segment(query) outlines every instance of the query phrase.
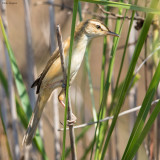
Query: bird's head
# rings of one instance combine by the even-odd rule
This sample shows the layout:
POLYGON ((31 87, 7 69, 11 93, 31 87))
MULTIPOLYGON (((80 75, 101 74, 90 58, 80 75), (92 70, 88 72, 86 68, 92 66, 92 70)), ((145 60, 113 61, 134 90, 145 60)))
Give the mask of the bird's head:
POLYGON ((110 31, 102 22, 96 19, 91 19, 84 22, 84 26, 83 30, 84 28, 84 34, 85 32, 86 36, 92 39, 92 38, 102 36, 109 35, 119 37, 119 35, 115 33, 110 31))

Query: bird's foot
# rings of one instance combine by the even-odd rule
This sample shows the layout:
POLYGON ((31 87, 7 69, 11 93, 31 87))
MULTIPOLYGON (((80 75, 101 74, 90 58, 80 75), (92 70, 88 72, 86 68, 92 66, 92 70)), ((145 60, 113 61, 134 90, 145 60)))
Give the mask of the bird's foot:
MULTIPOLYGON (((75 124, 77 119, 77 118, 72 112, 72 118, 71 116, 72 119, 71 120, 67 120, 67 126, 71 126, 75 124)), ((60 123, 63 127, 65 125, 60 121, 60 123)))
POLYGON ((68 124, 66 125, 70 126, 74 125, 76 122, 77 118, 72 112, 72 115, 71 120, 67 120, 68 124))

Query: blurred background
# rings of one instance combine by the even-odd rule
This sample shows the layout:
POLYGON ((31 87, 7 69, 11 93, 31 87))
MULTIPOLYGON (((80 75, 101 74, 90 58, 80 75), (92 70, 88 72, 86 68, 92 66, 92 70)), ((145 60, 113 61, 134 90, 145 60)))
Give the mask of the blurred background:
MULTIPOLYGON (((30 1, 26 0, 0 0, 1 12, 0 12, 8 37, 10 44, 29 96, 30 104, 33 110, 36 99, 35 89, 30 88, 32 83, 42 71, 51 55, 57 46, 56 30, 56 25, 59 24, 62 32, 62 37, 64 41, 70 34, 72 21, 73 1, 69 0, 56 0, 46 1, 34 0, 30 1)), ((1 112, 0 131, 0 160, 15 159, 23 159, 30 160, 45 159, 43 153, 38 150, 35 144, 28 147, 22 146, 22 139, 26 129, 22 120, 17 112, 17 101, 21 104, 9 61, 1 30, 0 33, 0 68, 7 80, 6 83, 8 85, 9 97, 7 95, 4 88, 3 83, 0 83, 0 102, 1 112)), ((89 46, 89 51, 86 55, 75 80, 71 87, 71 101, 73 112, 77 118, 77 125, 95 120, 93 119, 94 105, 98 114, 100 106, 101 92, 102 69, 103 59, 105 62, 104 66, 105 79, 107 75, 109 60, 112 58, 111 53, 113 42, 113 37, 107 37, 106 42, 102 36, 93 40, 89 46), (104 44, 106 44, 106 49, 104 53, 104 44)), ((119 42, 117 47, 111 84, 106 102, 107 110, 105 117, 111 115, 107 113, 111 106, 112 100, 112 95, 114 91, 125 46, 128 31, 130 23, 130 18, 124 18, 125 10, 120 12, 117 8, 109 7, 108 13, 105 13, 105 7, 85 2, 78 3, 81 11, 81 15, 77 14, 77 20, 76 24, 80 23, 81 17, 84 20, 92 18, 101 19, 105 24, 107 16, 107 25, 111 31, 116 32, 117 17, 122 27, 122 31, 120 34, 119 42)), ((63 128, 64 113, 64 109, 59 103, 57 97, 61 90, 56 90, 46 105, 41 120, 39 127, 39 131, 43 143, 39 146, 43 146, 48 159, 60 159, 62 149, 63 131, 57 131, 57 128, 63 128)), ((132 87, 129 90, 121 111, 127 110, 134 107, 141 105, 147 89, 153 75, 158 59, 151 57, 138 73, 132 87)), ((105 158, 111 160, 117 160, 121 158, 131 133, 137 112, 118 118, 115 129, 112 135, 108 150, 105 158)), ((132 27, 128 43, 125 57, 119 83, 120 84, 124 81, 138 38, 146 14, 142 12, 136 12, 134 21, 132 27)), ((157 159, 159 156, 159 116, 157 121, 141 146, 135 158, 136 160, 157 159)), ((95 125, 89 127, 78 141, 76 146, 78 159, 90 159, 90 155, 91 149, 87 154, 86 152, 94 137, 95 131, 95 125)), ((138 60, 137 67, 141 64, 152 51, 154 46, 151 44, 159 33, 159 19, 155 16, 148 35, 138 60)), ((150 0, 143 0, 137 5, 144 6, 149 6, 150 0)), ((75 136, 78 137, 84 128, 75 129, 75 136)), ((66 149, 70 146, 69 136, 67 130, 66 149)), ((132 12, 128 11, 126 16, 131 17, 132 12)), ((69 152, 66 159, 71 159, 69 152)), ((110 125, 111 121, 107 123, 110 125)))

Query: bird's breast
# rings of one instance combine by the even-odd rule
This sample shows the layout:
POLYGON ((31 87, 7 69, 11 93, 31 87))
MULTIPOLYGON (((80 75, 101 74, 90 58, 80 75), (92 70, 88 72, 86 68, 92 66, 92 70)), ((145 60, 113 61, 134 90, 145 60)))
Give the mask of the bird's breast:
POLYGON ((86 41, 82 41, 74 45, 74 47, 72 53, 71 68, 71 75, 75 76, 73 75, 76 74, 80 67, 83 60, 87 44, 87 43, 86 41))

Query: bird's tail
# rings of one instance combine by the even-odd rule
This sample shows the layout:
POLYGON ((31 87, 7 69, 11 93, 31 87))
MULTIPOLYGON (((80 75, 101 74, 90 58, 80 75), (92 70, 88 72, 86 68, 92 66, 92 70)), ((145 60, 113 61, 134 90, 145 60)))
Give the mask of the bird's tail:
POLYGON ((25 134, 23 138, 22 145, 24 144, 28 145, 31 144, 33 138, 37 128, 39 120, 40 120, 43 110, 43 109, 51 94, 51 91, 49 90, 45 91, 47 90, 43 90, 39 93, 35 107, 30 120, 25 134))

